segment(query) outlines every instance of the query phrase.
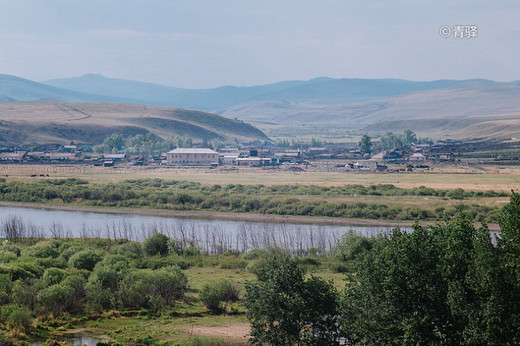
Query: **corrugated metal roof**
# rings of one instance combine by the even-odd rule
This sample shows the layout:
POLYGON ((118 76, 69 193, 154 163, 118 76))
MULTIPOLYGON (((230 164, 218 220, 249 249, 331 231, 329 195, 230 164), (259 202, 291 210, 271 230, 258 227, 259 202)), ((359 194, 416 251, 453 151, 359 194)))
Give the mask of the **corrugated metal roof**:
POLYGON ((124 159, 126 156, 126 154, 106 154, 103 156, 107 159, 124 159))

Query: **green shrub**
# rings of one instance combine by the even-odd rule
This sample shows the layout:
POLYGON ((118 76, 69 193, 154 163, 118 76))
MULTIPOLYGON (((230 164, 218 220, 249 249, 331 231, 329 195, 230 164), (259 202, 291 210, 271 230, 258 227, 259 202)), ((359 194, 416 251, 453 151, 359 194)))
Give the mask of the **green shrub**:
POLYGON ((122 281, 120 287, 118 294, 124 308, 146 308, 149 302, 150 298, 146 291, 148 290, 149 284, 147 276, 145 272, 141 270, 137 270, 128 273, 122 281))
POLYGON ((134 242, 126 242, 128 243, 120 244, 112 248, 112 252, 115 254, 122 255, 129 257, 133 259, 139 259, 142 257, 143 253, 143 247, 140 243, 134 242))
POLYGON ((200 255, 200 250, 195 247, 191 246, 189 246, 184 248, 183 249, 182 254, 187 257, 191 257, 200 255))
POLYGON ((244 255, 244 258, 247 260, 251 260, 259 258, 265 258, 269 253, 267 250, 259 248, 255 248, 250 250, 244 255))
POLYGON ((21 254, 21 250, 19 247, 12 243, 8 242, 8 240, 4 240, 2 245, 0 247, 0 251, 4 251, 9 252, 13 254, 17 257, 19 257, 21 254))
POLYGON ((8 304, 10 305, 5 305, 0 308, 0 320, 7 325, 9 329, 21 330, 24 331, 28 330, 32 322, 32 318, 27 308, 18 305, 12 304, 8 304))
POLYGON ((31 310, 34 310, 37 297, 38 293, 42 288, 40 284, 39 280, 33 278, 29 278, 24 280, 20 279, 15 281, 12 288, 11 293, 11 301, 14 303, 19 304, 28 308, 31 310))
POLYGON ((170 254, 174 254, 181 255, 182 253, 182 249, 181 244, 178 240, 174 238, 170 238, 167 242, 168 252, 170 254))
POLYGON ((56 258, 37 258, 34 263, 39 266, 40 266, 44 268, 51 268, 51 267, 64 269, 67 268, 67 263, 64 258, 60 257, 56 258))
POLYGON ((318 259, 314 257, 302 257, 304 258, 300 258, 299 261, 301 264, 311 266, 318 266, 321 264, 319 260, 320 259, 318 259))
POLYGON ((70 289, 68 299, 66 306, 66 311, 73 312, 81 312, 83 309, 86 296, 85 286, 87 281, 80 270, 71 274, 60 284, 70 289))
POLYGON ((16 260, 17 256, 13 253, 5 250, 1 250, 0 253, 0 263, 8 263, 14 260, 16 260))
POLYGON ((329 269, 333 272, 340 273, 346 273, 350 272, 350 269, 346 264, 342 263, 333 263, 329 265, 329 269))
POLYGON ((369 238, 364 236, 357 233, 350 229, 347 233, 345 233, 332 250, 333 256, 339 260, 344 261, 350 261, 356 259, 371 249, 374 241, 373 238, 369 238))
POLYGON ((240 292, 239 288, 235 285, 229 281, 224 279, 207 284, 203 287, 199 294, 200 299, 211 312, 217 314, 222 312, 225 310, 224 303, 238 301, 240 292))
POLYGON ((73 294, 73 290, 69 285, 59 284, 55 284, 40 291, 37 296, 37 301, 44 311, 56 313, 60 313, 66 310, 69 303, 73 294))
POLYGON ((102 254, 92 250, 83 250, 78 252, 71 256, 68 262, 71 267, 78 269, 84 269, 90 271, 92 271, 97 263, 103 258, 102 254))
POLYGON ((86 292, 87 300, 95 309, 107 309, 113 307, 116 303, 115 294, 119 288, 120 281, 123 279, 132 266, 128 258, 121 255, 109 255, 104 257, 102 261, 97 264, 89 277, 86 287, 86 292))
POLYGON ((59 248, 59 242, 55 241, 41 241, 23 251, 24 256, 28 256, 42 258, 46 258, 50 257, 55 258, 59 256, 58 246, 59 248))
POLYGON ((160 233, 157 233, 145 240, 143 247, 144 251, 148 256, 163 255, 168 255, 168 242, 169 238, 165 235, 160 233))
POLYGON ((63 250, 60 255, 64 260, 68 262, 71 257, 76 253, 84 249, 82 248, 84 247, 73 245, 75 246, 70 246, 63 250))
POLYGON ((16 265, 1 265, 0 268, 0 274, 4 274, 7 275, 15 280, 21 279, 29 277, 34 277, 34 274, 31 273, 23 269, 16 265))
POLYGON ((85 278, 79 273, 74 273, 65 278, 60 282, 45 288, 39 291, 37 297, 37 301, 42 311, 57 314, 67 311, 68 312, 78 312, 82 310, 85 296, 85 278))
MULTIPOLYGON (((25 257, 19 257, 17 261, 13 263, 12 264, 24 270, 26 272, 31 274, 29 275, 36 277, 40 277, 42 276, 45 269, 42 266, 38 265, 34 259, 25 257)), ((13 278, 14 280, 14 275, 13 278)))
POLYGON ((58 268, 50 268, 46 270, 45 271, 41 279, 41 282, 44 287, 50 287, 50 286, 58 284, 64 280, 68 275, 66 271, 58 268))
POLYGON ((465 191, 461 188, 458 188, 451 191, 446 194, 449 198, 454 199, 460 200, 464 199, 465 195, 465 191))
POLYGON ((248 263, 247 261, 233 256, 232 257, 226 256, 221 256, 218 260, 219 264, 222 269, 243 269, 247 267, 248 263))
POLYGON ((0 274, 0 305, 3 305, 8 303, 9 302, 11 290, 13 286, 13 283, 10 276, 6 274, 0 274))
POLYGON ((261 258, 254 260, 249 262, 249 263, 246 268, 247 271, 249 272, 257 275, 266 262, 266 258, 261 258))
POLYGON ((179 267, 171 266, 152 271, 142 270, 134 270, 127 273, 121 282, 118 294, 123 306, 129 308, 150 308, 156 310, 158 301, 163 305, 172 305, 177 300, 183 297, 186 289, 187 281, 186 277, 179 267))

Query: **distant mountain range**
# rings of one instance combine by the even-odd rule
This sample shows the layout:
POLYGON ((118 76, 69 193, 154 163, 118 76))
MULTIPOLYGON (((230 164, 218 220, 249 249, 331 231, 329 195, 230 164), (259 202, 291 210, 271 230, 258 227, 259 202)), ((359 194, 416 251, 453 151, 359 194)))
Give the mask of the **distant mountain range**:
MULTIPOLYGON (((283 135, 281 128, 309 125, 330 128, 352 128, 381 131, 381 124, 395 128, 405 127, 420 129, 429 134, 435 134, 436 130, 433 119, 455 119, 500 117, 515 120, 520 114, 520 82, 504 83, 481 79, 465 80, 442 80, 426 82, 391 79, 335 79, 323 77, 305 81, 288 81, 258 86, 246 87, 225 86, 211 89, 185 89, 127 80, 108 78, 100 75, 88 74, 80 77, 50 80, 43 83, 39 83, 7 75, 0 75, 0 102, 29 101, 56 102, 113 102, 175 107, 200 110, 250 122, 271 134, 276 132, 283 135)), ((449 131, 442 131, 442 136, 449 136, 449 131)), ((495 136, 490 132, 485 136, 495 136)))
POLYGON ((335 79, 323 77, 305 81, 288 81, 258 86, 246 87, 225 86, 212 89, 184 89, 126 80, 108 78, 100 75, 88 74, 80 77, 50 80, 43 83, 47 85, 91 95, 95 94, 113 97, 120 99, 130 99, 137 103, 186 108, 214 112, 241 104, 259 101, 282 101, 292 103, 308 103, 321 105, 346 104, 375 100, 420 91, 445 88, 472 82, 493 83, 487 80, 469 80, 465 81, 447 80, 442 80, 430 82, 418 82, 395 79, 335 79))
POLYGON ((363 124, 374 124, 382 121, 399 120, 446 118, 485 116, 513 114, 520 114, 520 85, 512 83, 503 83, 475 81, 462 83, 450 87, 420 91, 389 97, 367 102, 327 105, 304 103, 293 103, 285 101, 258 101, 230 107, 218 113, 231 117, 239 117, 247 121, 285 124, 298 122, 315 123, 334 123, 345 122, 363 124))
POLYGON ((96 95, 55 87, 48 85, 9 75, 0 74, 0 99, 4 102, 29 101, 60 102, 132 102, 128 99, 102 95, 98 93, 96 95))

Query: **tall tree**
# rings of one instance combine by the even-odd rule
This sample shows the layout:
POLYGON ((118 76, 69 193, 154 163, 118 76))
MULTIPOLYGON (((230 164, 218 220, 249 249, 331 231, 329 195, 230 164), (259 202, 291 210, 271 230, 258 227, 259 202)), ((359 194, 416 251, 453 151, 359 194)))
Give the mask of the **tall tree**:
POLYGON ((248 310, 247 315, 251 325, 251 342, 258 344, 289 345, 315 344, 320 345, 333 345, 338 344, 338 334, 336 304, 336 293, 332 284, 320 278, 315 277, 305 280, 305 272, 295 259, 283 256, 270 258, 258 271, 258 282, 246 284, 246 291, 245 304, 248 310))
POLYGON ((462 215, 453 220, 428 228, 417 226, 409 233, 396 229, 389 235, 380 237, 371 248, 365 248, 357 265, 357 273, 349 278, 347 286, 340 300, 340 322, 347 339, 354 344, 472 344, 503 345, 520 343, 520 196, 513 193, 510 203, 504 207, 500 224, 501 228, 495 243, 485 225, 478 230, 474 228, 472 219, 462 215))
POLYGON ((403 144, 402 137, 391 132, 387 132, 386 134, 382 135, 380 141, 381 141, 380 145, 383 150, 392 150, 399 149, 403 147, 403 144))
POLYGON ((415 132, 409 129, 405 129, 403 132, 403 144, 407 146, 408 148, 411 144, 416 143, 417 143, 418 140, 416 135, 415 132))
POLYGON ((467 300, 458 301, 457 298, 464 297, 463 292, 467 292, 463 280, 467 267, 466 253, 471 253, 472 242, 467 240, 466 233, 470 240, 473 233, 473 225, 462 217, 442 226, 429 229, 416 225, 411 233, 396 229, 389 235, 379 240, 358 265, 356 276, 351 278, 340 303, 341 324, 347 338, 354 343, 367 344, 459 344, 462 340, 463 321, 459 323, 459 318, 466 310, 467 300), (457 269, 457 261, 461 261, 461 270, 457 269))
POLYGON ((373 145, 371 141, 371 137, 366 134, 364 134, 361 139, 358 143, 358 148, 363 155, 368 154, 369 156, 372 152, 372 147, 373 145))

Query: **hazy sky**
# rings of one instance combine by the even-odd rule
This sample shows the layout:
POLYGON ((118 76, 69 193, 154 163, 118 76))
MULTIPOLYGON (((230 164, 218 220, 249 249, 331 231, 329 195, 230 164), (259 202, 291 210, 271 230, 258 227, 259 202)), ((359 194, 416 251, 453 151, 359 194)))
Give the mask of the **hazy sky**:
POLYGON ((200 88, 228 85, 256 85, 284 80, 307 79, 323 76, 339 78, 398 78, 418 80, 483 78, 505 81, 520 80, 520 0, 384 0, 380 1, 360 0, 184 0, 0 0, 0 72, 39 81, 97 73, 110 77, 145 81, 179 87, 200 88), (477 26, 477 38, 453 38, 455 25, 477 26), (439 30, 444 24, 451 30, 450 37, 442 38, 439 30))

